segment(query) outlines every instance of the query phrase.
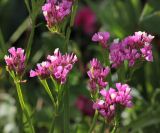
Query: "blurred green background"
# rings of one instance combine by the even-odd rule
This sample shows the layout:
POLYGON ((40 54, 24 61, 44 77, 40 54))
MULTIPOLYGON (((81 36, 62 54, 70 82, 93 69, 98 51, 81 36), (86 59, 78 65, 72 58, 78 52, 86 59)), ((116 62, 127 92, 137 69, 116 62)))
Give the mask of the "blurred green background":
MULTIPOLYGON (((71 132, 86 133, 88 129, 92 116, 86 115, 83 111, 76 108, 76 101, 79 96, 82 95, 89 98, 89 93, 87 89, 87 77, 86 73, 88 61, 94 57, 101 59, 101 54, 100 47, 90 41, 94 32, 101 30, 110 32, 112 41, 115 38, 123 38, 134 33, 136 31, 145 31, 155 36, 153 44, 154 63, 145 63, 132 75, 132 79, 128 84, 133 87, 134 105, 132 109, 126 109, 122 114, 119 132, 126 133, 156 133, 160 132, 160 54, 160 0, 84 0, 80 0, 76 19, 78 19, 72 30, 71 39, 69 49, 77 54, 79 60, 69 76, 70 90, 71 95, 70 98, 70 115, 71 132), (83 12, 84 15, 79 16, 83 12), (90 28, 86 31, 86 27, 90 28), (78 17, 83 16, 83 19, 78 17), (86 12, 82 10, 87 9, 86 12)), ((26 48, 30 34, 34 30, 31 26, 31 21, 28 16, 28 11, 25 4, 25 0, 0 0, 0 133, 21 133, 21 125, 18 120, 20 116, 18 114, 19 103, 17 101, 17 94, 13 83, 5 69, 4 57, 8 48, 12 46, 26 48)), ((47 28, 44 18, 41 11, 41 4, 37 4, 35 9, 33 11, 37 11, 37 15, 35 18, 35 31, 31 53, 31 57, 27 68, 27 72, 25 76, 27 83, 23 85, 23 91, 26 100, 29 104, 32 114, 32 116, 37 133, 44 133, 48 132, 49 125, 51 121, 53 111, 52 109, 50 100, 42 87, 36 78, 29 78, 29 70, 35 67, 37 63, 45 59, 47 55, 53 53, 54 49, 58 47, 62 50, 64 43, 64 39, 59 35, 50 33, 47 28)), ((56 125, 60 127, 62 122, 60 118, 56 125)), ((101 124, 98 124, 96 129, 100 128, 101 124)), ((114 69, 113 73, 117 71, 114 69)))

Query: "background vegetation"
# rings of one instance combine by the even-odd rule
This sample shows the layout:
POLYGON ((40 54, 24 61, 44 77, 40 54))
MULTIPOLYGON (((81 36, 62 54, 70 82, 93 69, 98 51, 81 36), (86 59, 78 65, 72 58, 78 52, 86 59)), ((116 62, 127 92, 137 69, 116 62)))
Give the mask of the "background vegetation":
MULTIPOLYGON (((92 114, 86 114, 84 110, 79 110, 76 106, 77 98, 81 100, 81 96, 89 97, 89 93, 87 89, 87 77, 86 73, 88 61, 95 56, 101 60, 100 47, 92 42, 91 38, 94 32, 101 30, 110 32, 112 37, 121 39, 128 35, 132 34, 136 31, 145 31, 155 36, 153 44, 154 62, 152 63, 145 63, 132 75, 132 79, 128 82, 133 89, 134 101, 134 105, 132 109, 126 109, 122 114, 121 120, 122 122, 119 129, 119 132, 126 133, 158 133, 160 130, 160 57, 160 0, 91 0, 81 0, 79 3, 77 16, 84 7, 90 8, 96 16, 95 22, 93 26, 93 29, 90 33, 83 30, 84 24, 80 25, 76 24, 72 31, 69 51, 73 51, 78 55, 79 61, 69 77, 70 86, 69 86, 71 95, 70 98, 70 116, 71 132, 84 133, 88 130, 89 124, 92 118, 92 114)), ((62 50, 64 42, 63 37, 57 34, 53 34, 48 31, 41 9, 44 0, 37 0, 36 2, 30 3, 32 8, 30 14, 32 17, 32 24, 29 17, 29 13, 25 4, 25 0, 1 0, 0 3, 0 132, 9 133, 16 133, 20 132, 20 123, 17 122, 19 116, 18 111, 17 95, 14 86, 5 69, 4 57, 9 47, 13 46, 25 48, 32 43, 31 56, 25 77, 28 83, 23 86, 23 92, 31 110, 34 123, 37 133, 46 133, 48 130, 53 110, 52 109, 50 100, 36 78, 29 78, 29 70, 35 66, 37 62, 41 62, 48 54, 53 53, 54 49, 58 47, 62 50)), ((60 118, 56 123, 57 128, 63 122, 60 118)), ((84 16, 84 22, 85 24, 88 18, 84 16)), ((96 130, 103 125, 97 125, 96 130)), ((84 108, 91 107, 88 105, 84 108)))

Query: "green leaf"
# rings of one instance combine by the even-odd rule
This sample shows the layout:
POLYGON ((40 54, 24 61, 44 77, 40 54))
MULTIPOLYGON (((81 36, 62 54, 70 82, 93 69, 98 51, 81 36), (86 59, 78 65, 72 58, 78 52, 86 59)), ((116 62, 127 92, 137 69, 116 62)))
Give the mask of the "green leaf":
POLYGON ((140 129, 144 128, 148 126, 160 123, 160 108, 156 109, 152 108, 147 109, 149 110, 144 110, 143 114, 137 117, 137 119, 133 121, 127 126, 123 128, 121 128, 119 132, 122 133, 127 133, 127 132, 131 133, 135 133, 140 129))
POLYGON ((0 27, 0 47, 5 54, 6 50, 5 41, 0 27))
POLYGON ((25 32, 28 27, 29 27, 30 21, 29 17, 27 17, 17 29, 12 35, 9 40, 10 43, 15 43, 24 32, 24 30, 25 32))

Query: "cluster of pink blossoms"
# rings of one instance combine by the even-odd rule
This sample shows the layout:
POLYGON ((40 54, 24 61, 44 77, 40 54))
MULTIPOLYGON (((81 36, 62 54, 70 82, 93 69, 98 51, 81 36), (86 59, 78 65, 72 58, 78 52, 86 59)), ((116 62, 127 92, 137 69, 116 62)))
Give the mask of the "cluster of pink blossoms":
POLYGON ((152 50, 152 46, 151 41, 153 40, 154 36, 151 35, 144 32, 138 31, 140 32, 135 32, 135 34, 131 36, 126 37, 125 39, 120 42, 119 41, 115 41, 111 44, 110 49, 110 59, 112 63, 112 67, 116 67, 115 68, 119 66, 126 60, 129 62, 129 66, 133 66, 135 64, 136 60, 140 59, 148 61, 153 61, 152 50))
POLYGON ((72 2, 68 0, 62 0, 62 2, 60 2, 57 0, 48 0, 47 3, 46 2, 44 6, 42 6, 42 10, 45 18, 47 22, 48 27, 50 28, 54 26, 58 23, 62 21, 64 18, 66 16, 70 14, 72 5, 72 2))
POLYGON ((92 9, 88 7, 84 7, 78 11, 76 16, 75 19, 75 25, 77 28, 81 28, 82 29, 84 33, 88 34, 92 34, 96 31, 97 23, 96 17, 95 13, 91 10, 92 9))
POLYGON ((11 70, 13 71, 17 73, 15 74, 21 75, 23 72, 25 68, 25 65, 26 55, 24 54, 24 50, 21 48, 14 49, 16 48, 14 47, 12 47, 7 51, 11 54, 7 56, 6 54, 4 58, 8 68, 11 72, 11 70))
POLYGON ((100 99, 95 102, 93 106, 93 108, 98 110, 101 115, 105 117, 108 121, 111 121, 115 115, 116 111, 116 106, 121 105, 123 107, 130 107, 132 106, 132 102, 131 89, 127 84, 116 83, 116 87, 117 89, 110 88, 109 90, 104 90, 106 89, 101 90, 100 93, 103 97, 103 99, 100 99))
POLYGON ((91 69, 90 67, 90 69, 87 73, 90 79, 89 82, 89 87, 91 90, 95 90, 97 88, 102 89, 106 87, 108 83, 105 81, 105 79, 109 73, 110 72, 110 68, 108 67, 103 67, 99 61, 95 58, 93 58, 90 62, 91 69))
POLYGON ((103 48, 107 48, 107 42, 110 37, 110 36, 109 32, 97 32, 99 33, 95 33, 92 38, 92 41, 97 42, 101 43, 99 44, 102 45, 103 48))
POLYGON ((72 53, 73 54, 68 54, 62 55, 59 50, 58 48, 56 49, 55 50, 53 55, 48 55, 47 60, 48 61, 45 61, 39 64, 37 64, 37 68, 35 70, 31 70, 30 73, 30 77, 34 77, 37 76, 41 78, 42 79, 48 78, 48 77, 52 76, 56 81, 62 83, 60 84, 64 84, 66 81, 68 73, 70 72, 72 68, 74 63, 77 61, 77 56, 72 53))

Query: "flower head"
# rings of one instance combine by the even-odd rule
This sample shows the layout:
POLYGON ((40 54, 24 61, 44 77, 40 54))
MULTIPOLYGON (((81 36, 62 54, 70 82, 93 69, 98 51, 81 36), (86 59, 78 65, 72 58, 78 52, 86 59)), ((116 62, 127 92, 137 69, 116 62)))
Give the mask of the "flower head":
POLYGON ((134 66, 135 62, 138 60, 142 59, 148 61, 153 61, 152 48, 151 40, 152 41, 154 37, 155 36, 149 35, 147 35, 147 33, 139 31, 140 32, 135 32, 135 34, 131 36, 129 36, 125 38, 120 42, 112 43, 110 47, 110 59, 112 63, 112 67, 117 67, 123 63, 126 59, 129 63, 129 67, 134 66))
POLYGON ((131 93, 131 88, 126 84, 116 83, 116 87, 118 91, 117 93, 116 102, 123 106, 128 107, 132 107, 132 100, 131 102, 132 98, 131 93))
POLYGON ((94 115, 94 111, 92 107, 93 106, 93 102, 88 98, 82 95, 78 96, 78 97, 75 104, 78 109, 85 115, 92 116, 94 115))
POLYGON ((7 56, 6 54, 4 58, 6 63, 9 70, 13 70, 15 72, 19 75, 21 75, 23 72, 25 68, 25 64, 26 56, 24 53, 24 50, 21 48, 17 48, 17 49, 14 47, 12 47, 7 51, 11 54, 7 56))
POLYGON ((107 81, 106 83, 105 79, 109 73, 110 71, 109 67, 103 67, 100 63, 96 58, 93 58, 90 62, 91 67, 90 69, 87 73, 90 79, 89 82, 89 86, 91 90, 95 90, 98 86, 99 89, 102 89, 106 87, 107 85, 107 81))
POLYGON ((66 80, 68 74, 71 70, 73 66, 77 60, 77 56, 72 53, 73 54, 68 54, 62 55, 59 50, 60 49, 57 49, 55 50, 53 55, 48 55, 47 59, 50 61, 51 65, 51 75, 62 84, 63 84, 67 81, 66 80))
POLYGON ((117 110, 119 106, 116 105, 121 105, 123 108, 128 107, 132 107, 132 103, 131 88, 126 84, 116 83, 116 88, 118 89, 110 88, 109 90, 103 89, 100 91, 101 96, 102 94, 102 99, 98 99, 93 105, 93 108, 98 110, 101 115, 105 117, 108 121, 111 121, 115 115, 116 111, 117 110))
POLYGON ((31 70, 30 73, 30 77, 33 77, 38 76, 42 79, 44 79, 48 77, 49 77, 50 73, 50 63, 47 61, 43 61, 45 62, 39 63, 37 64, 37 68, 35 70, 31 70))
POLYGON ((99 42, 105 49, 107 46, 107 42, 110 36, 109 32, 97 32, 99 33, 95 33, 92 38, 92 41, 97 42, 99 42))
POLYGON ((43 6, 42 7, 43 14, 47 22, 48 27, 51 28, 57 24, 57 23, 61 22, 64 18, 65 17, 70 14, 72 5, 72 2, 68 0, 62 0, 62 2, 60 2, 56 0, 48 0, 47 3, 43 4, 45 5, 43 6))
POLYGON ((38 76, 42 78, 46 78, 50 76, 52 76, 54 79, 62 84, 64 84, 66 82, 67 76, 73 67, 73 65, 77 60, 77 56, 72 53, 73 54, 68 54, 62 55, 59 50, 58 48, 56 49, 55 50, 53 55, 48 55, 47 60, 48 61, 42 62, 43 63, 37 65, 37 69, 34 70, 36 71, 31 70, 30 73, 30 77, 33 77, 38 76))
POLYGON ((80 9, 77 14, 75 20, 75 26, 78 27, 82 28, 83 32, 89 34, 94 33, 96 29, 96 16, 94 12, 88 7, 83 7, 85 8, 80 9))

